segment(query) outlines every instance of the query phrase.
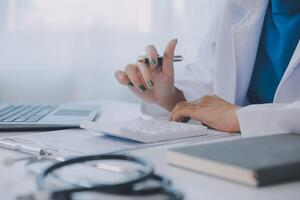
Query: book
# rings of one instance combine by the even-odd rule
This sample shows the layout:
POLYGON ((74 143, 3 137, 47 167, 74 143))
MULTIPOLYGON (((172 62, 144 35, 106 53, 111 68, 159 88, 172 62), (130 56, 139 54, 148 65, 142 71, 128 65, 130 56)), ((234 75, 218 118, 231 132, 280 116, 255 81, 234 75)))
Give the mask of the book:
POLYGON ((167 154, 167 159, 169 164, 195 171, 218 177, 252 186, 261 186, 295 180, 300 180, 300 134, 282 134, 280 135, 275 135, 251 138, 240 139, 231 141, 189 146, 178 148, 170 149, 167 154))

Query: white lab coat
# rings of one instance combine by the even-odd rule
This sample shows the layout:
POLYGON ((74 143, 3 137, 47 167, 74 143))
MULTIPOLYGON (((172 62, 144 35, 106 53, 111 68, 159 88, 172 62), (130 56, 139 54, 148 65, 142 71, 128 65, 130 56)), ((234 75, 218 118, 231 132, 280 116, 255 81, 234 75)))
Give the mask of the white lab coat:
MULTIPOLYGON (((201 47, 198 61, 194 64, 186 66, 184 75, 176 80, 176 87, 183 92, 188 101, 194 100, 208 94, 214 94, 230 102, 244 107, 238 111, 238 118, 240 125, 242 136, 254 136, 270 134, 287 133, 293 132, 300 133, 300 41, 298 44, 280 83, 276 91, 273 103, 269 104, 249 105, 246 95, 250 81, 255 60, 261 32, 266 10, 269 0, 224 0, 222 4, 220 2, 221 9, 220 13, 204 41, 201 47)), ((154 115, 167 114, 156 106, 144 102, 142 105, 142 112, 154 115)))

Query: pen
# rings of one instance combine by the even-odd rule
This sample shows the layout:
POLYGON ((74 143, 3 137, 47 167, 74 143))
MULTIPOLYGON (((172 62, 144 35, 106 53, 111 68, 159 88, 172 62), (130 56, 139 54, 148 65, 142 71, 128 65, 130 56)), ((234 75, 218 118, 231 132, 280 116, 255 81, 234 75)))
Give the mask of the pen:
MULTIPOLYGON (((147 56, 139 56, 138 60, 137 61, 142 63, 149 64, 150 64, 149 60, 147 56)), ((173 62, 179 62, 183 61, 183 56, 181 55, 174 55, 173 60, 173 62)), ((158 65, 162 65, 163 61, 163 56, 159 56, 157 57, 158 65)))
POLYGON ((12 150, 18 151, 20 152, 29 154, 39 156, 52 156, 55 154, 51 150, 43 148, 35 147, 36 146, 31 146, 28 144, 22 144, 17 142, 10 138, 5 138, 0 141, 0 146, 4 148, 6 148, 12 150))

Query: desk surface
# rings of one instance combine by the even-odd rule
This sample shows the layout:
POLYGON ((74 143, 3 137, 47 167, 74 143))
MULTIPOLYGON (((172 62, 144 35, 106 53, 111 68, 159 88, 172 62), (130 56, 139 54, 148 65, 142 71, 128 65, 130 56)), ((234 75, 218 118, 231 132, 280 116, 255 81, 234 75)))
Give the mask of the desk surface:
MULTIPOLYGON (((158 173, 165 175, 171 178, 175 186, 185 193, 186 199, 198 200, 199 199, 209 199, 213 200, 222 199, 252 199, 275 200, 284 199, 295 200, 300 198, 300 181, 296 182, 282 184, 260 188, 253 188, 245 186, 197 173, 167 165, 166 160, 166 155, 167 149, 171 147, 183 145, 183 144, 178 143, 174 144, 154 147, 131 151, 130 153, 134 155, 140 156, 152 162, 155 166, 158 173)), ((21 156, 18 153, 3 149, 0 149, 0 189, 1 199, 6 200, 15 199, 18 195, 27 193, 35 190, 35 185, 34 178, 24 167, 24 162, 19 162, 10 167, 3 166, 3 160, 9 157, 21 156)), ((122 119, 135 118, 139 113, 139 109, 138 105, 129 103, 103 101, 99 103, 103 106, 100 120, 105 121, 117 121, 122 119)), ((16 133, 9 132, 11 133, 0 133, 0 137, 9 135, 26 134, 21 132, 16 133)), ((236 136, 235 136, 217 140, 224 140, 238 137, 236 136)), ((211 140, 202 143, 212 142, 211 140)), ((106 199, 112 199, 111 197, 106 199)))

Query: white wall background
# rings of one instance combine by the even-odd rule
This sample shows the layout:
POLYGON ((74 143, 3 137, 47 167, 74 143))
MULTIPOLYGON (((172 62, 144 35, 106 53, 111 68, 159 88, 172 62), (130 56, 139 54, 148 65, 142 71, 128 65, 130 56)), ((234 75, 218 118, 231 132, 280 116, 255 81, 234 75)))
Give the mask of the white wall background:
POLYGON ((13 102, 64 102, 85 101, 101 99, 121 99, 131 101, 136 101, 135 97, 124 87, 118 85, 113 76, 114 70, 123 68, 127 63, 134 62, 138 55, 144 54, 144 47, 148 44, 155 44, 161 53, 169 39, 178 38, 179 42, 177 53, 185 56, 185 62, 175 65, 179 74, 185 63, 194 61, 199 43, 208 27, 213 16, 218 11, 213 8, 219 0, 42 0, 0 0, 0 101, 13 102))

